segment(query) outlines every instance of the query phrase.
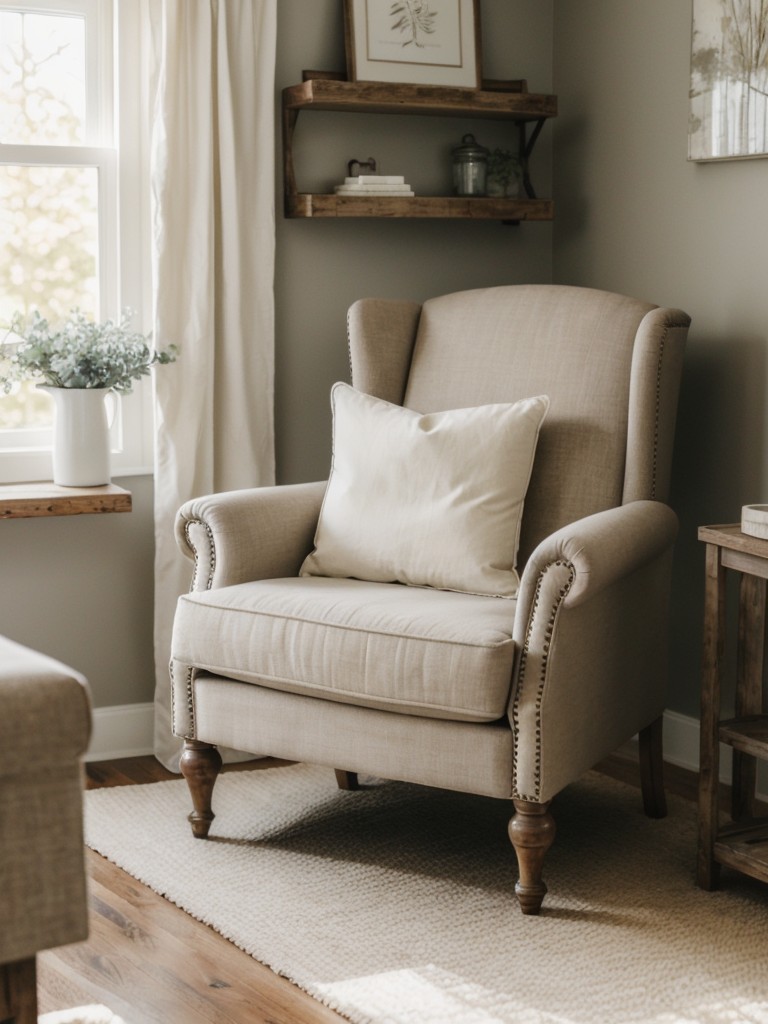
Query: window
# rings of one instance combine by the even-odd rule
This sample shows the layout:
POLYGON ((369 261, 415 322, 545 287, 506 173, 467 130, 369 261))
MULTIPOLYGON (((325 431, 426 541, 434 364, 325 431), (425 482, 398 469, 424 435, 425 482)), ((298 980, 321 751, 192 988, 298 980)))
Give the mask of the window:
MULTIPOLYGON (((140 65, 135 56, 141 52, 137 4, 105 0, 0 0, 0 329, 4 333, 15 311, 27 314, 36 309, 53 322, 77 308, 96 318, 116 317, 125 305, 133 309, 136 329, 147 330, 145 224, 141 169, 141 160, 146 148, 142 134, 140 65), (121 49, 132 57, 121 63, 121 49)), ((0 396, 0 482, 50 478, 50 435, 53 411, 49 397, 25 384, 9 397, 0 396)), ((141 385, 129 399, 123 399, 113 432, 113 473, 149 471, 151 464, 149 389, 141 385)))

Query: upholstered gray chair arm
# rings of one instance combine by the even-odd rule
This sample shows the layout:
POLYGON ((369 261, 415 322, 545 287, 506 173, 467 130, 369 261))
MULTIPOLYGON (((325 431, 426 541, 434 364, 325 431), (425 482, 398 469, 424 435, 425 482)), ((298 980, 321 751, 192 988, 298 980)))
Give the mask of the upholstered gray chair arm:
POLYGON ((522 576, 514 629, 518 657, 509 714, 518 741, 514 790, 520 798, 545 801, 575 777, 574 770, 585 770, 635 733, 638 721, 652 722, 664 708, 667 594, 673 544, 677 533, 677 519, 671 508, 657 501, 637 501, 578 520, 547 537, 531 555, 522 576))
POLYGON ((296 576, 304 558, 312 548, 317 521, 327 482, 317 482, 224 492, 190 500, 177 512, 176 536, 180 549, 195 563, 192 590, 203 590, 231 585, 258 579, 296 576))

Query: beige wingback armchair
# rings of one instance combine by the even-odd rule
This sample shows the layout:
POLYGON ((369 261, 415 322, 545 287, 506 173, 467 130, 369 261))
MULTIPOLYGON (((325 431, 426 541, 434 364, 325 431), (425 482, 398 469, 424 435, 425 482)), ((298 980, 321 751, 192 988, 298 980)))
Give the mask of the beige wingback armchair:
POLYGON ((322 482, 223 493, 186 502, 177 519, 177 541, 194 563, 193 588, 179 600, 174 629, 172 667, 174 730, 186 741, 181 763, 195 806, 189 818, 196 836, 206 837, 212 818, 212 789, 220 764, 217 745, 334 767, 342 788, 353 788, 360 773, 512 800, 515 811, 509 826, 520 874, 516 889, 523 913, 537 914, 545 893, 542 860, 555 835, 549 803, 564 787, 638 732, 645 812, 665 814, 661 769, 661 716, 665 706, 668 601, 676 516, 666 504, 687 314, 614 294, 572 287, 523 285, 474 290, 434 298, 424 303, 367 299, 355 303, 347 316, 352 379, 355 389, 424 414, 549 395, 524 507, 518 562, 521 579, 517 599, 477 596, 394 583, 298 576, 303 560, 311 552, 326 485, 322 482))

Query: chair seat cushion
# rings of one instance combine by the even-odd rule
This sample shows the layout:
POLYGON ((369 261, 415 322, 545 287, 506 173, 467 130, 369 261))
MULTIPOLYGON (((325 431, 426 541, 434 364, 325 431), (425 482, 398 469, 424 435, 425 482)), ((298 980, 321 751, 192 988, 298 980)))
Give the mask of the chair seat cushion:
POLYGON ((314 577, 263 580, 181 596, 173 628, 173 661, 234 679, 321 698, 421 716, 479 722, 496 720, 506 713, 514 656, 512 633, 515 602, 396 584, 314 577))

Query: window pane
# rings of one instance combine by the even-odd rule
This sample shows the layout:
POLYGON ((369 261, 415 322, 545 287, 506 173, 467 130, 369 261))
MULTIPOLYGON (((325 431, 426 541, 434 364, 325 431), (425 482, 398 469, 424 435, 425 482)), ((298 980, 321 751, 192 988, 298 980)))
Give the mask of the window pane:
MULTIPOLYGON (((98 171, 94 168, 0 165, 0 321, 4 333, 14 313, 19 312, 26 316, 35 308, 54 324, 76 307, 91 317, 98 318, 98 171)), ((51 423, 51 407, 47 397, 28 385, 9 396, 0 396, 0 430, 51 423)))
MULTIPOLYGON (((31 382, 26 381, 16 387, 11 394, 0 399, 0 431, 11 430, 16 431, 28 428, 38 428, 51 427, 53 420, 53 403, 46 393, 38 390, 31 382)), ((0 447, 23 445, 30 442, 27 438, 21 436, 12 438, 0 438, 0 447)))
POLYGON ((96 168, 0 165, 0 322, 7 322, 16 311, 28 314, 35 307, 45 318, 60 319, 77 307, 90 316, 98 316, 98 172, 96 168))
POLYGON ((85 24, 83 17, 5 11, 0 13, 0 142, 7 144, 83 144, 86 136, 85 24))

